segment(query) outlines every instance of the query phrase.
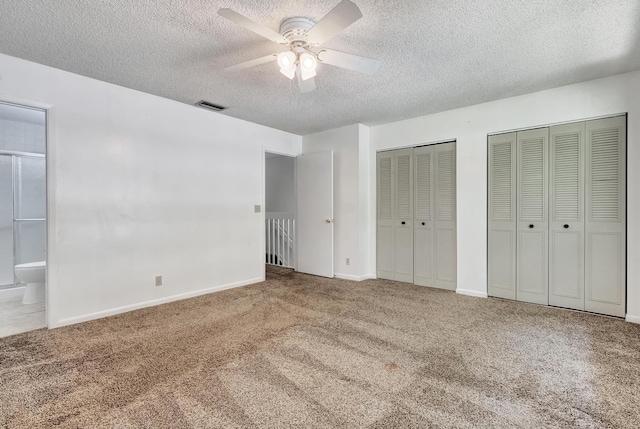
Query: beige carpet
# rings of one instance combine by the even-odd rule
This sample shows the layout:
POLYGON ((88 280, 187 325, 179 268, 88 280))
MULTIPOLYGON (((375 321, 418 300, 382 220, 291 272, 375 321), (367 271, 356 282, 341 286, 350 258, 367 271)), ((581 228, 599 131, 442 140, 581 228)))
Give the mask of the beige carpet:
POLYGON ((640 326, 615 319, 500 300, 465 297, 449 292, 386 281, 354 282, 322 279, 273 268, 264 283, 50 331, 43 330, 0 339, 0 427, 138 427, 159 428, 330 427, 413 428, 442 427, 471 428, 640 427, 640 326))

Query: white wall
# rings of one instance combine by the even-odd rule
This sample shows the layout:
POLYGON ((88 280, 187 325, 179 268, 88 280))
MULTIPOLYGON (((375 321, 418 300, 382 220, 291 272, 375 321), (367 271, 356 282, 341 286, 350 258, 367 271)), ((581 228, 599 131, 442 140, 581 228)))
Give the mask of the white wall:
POLYGON ((48 326, 54 327, 261 280, 264 274, 263 215, 254 213, 254 204, 263 204, 263 148, 295 156, 301 152, 301 137, 187 105, 0 54, 0 100, 49 108, 48 177, 49 181, 48 326), (164 286, 154 287, 155 275, 164 275, 164 286))
POLYGON ((370 147, 370 128, 359 123, 359 165, 358 169, 359 193, 358 222, 360 238, 360 250, 359 255, 360 279, 371 278, 376 278, 376 273, 375 266, 370 266, 370 252, 376 247, 371 245, 371 237, 369 232, 371 228, 375 228, 375 221, 376 217, 371 218, 370 208, 371 200, 375 204, 376 199, 375 195, 370 195, 370 180, 371 174, 369 161, 370 147))
MULTIPOLYGON (((504 131, 628 112, 628 211, 627 296, 628 320, 640 322, 640 265, 636 263, 640 258, 640 169, 632 167, 640 164, 640 71, 629 73, 469 107, 373 127, 371 131, 370 166, 370 196, 376 196, 375 151, 447 140, 457 139, 457 190, 458 218, 457 222, 458 258, 458 292, 478 296, 487 296, 487 219, 486 215, 487 197, 487 134, 504 131)), ((375 216, 375 197, 370 202, 371 216, 375 216)), ((371 243, 375 243, 375 227, 370 229, 371 243)), ((371 266, 375 267, 375 253, 371 253, 371 266)))
POLYGON ((368 128, 360 124, 355 124, 349 126, 305 136, 302 143, 303 153, 310 153, 333 150, 334 154, 334 250, 336 277, 354 280, 361 280, 368 277, 369 203, 369 187, 366 166, 362 166, 360 162, 366 162, 368 151, 368 128), (346 258, 350 258, 350 265, 346 264, 346 258))
POLYGON ((296 213, 295 164, 295 158, 279 155, 265 157, 265 212, 281 212, 296 213))

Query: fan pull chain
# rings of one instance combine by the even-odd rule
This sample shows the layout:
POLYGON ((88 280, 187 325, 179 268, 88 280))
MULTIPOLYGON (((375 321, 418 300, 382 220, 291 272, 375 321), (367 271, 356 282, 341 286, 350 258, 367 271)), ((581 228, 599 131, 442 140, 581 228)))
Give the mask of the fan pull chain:
POLYGON ((292 102, 292 80, 289 80, 290 85, 289 86, 289 103, 290 105, 294 104, 292 102))

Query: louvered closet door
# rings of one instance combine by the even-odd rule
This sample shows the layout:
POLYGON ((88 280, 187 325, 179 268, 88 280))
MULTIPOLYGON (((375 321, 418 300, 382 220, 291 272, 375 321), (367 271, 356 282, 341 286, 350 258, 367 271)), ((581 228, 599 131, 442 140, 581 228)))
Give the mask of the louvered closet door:
POLYGON ((548 155, 548 128, 517 132, 518 169, 517 176, 518 180, 517 205, 517 228, 518 232, 516 257, 517 261, 517 284, 516 299, 520 301, 548 305, 548 155))
POLYGON ((414 263, 413 248, 413 149, 394 150, 395 189, 394 210, 394 225, 395 247, 394 280, 413 283, 413 267, 414 263))
POLYGON ((393 164, 394 156, 392 151, 387 152, 382 152, 377 154, 377 278, 394 280, 394 254, 395 250, 394 227, 394 200, 393 196, 395 185, 393 170, 393 164))
POLYGON ((414 148, 415 195, 414 242, 414 284, 422 286, 435 286, 434 253, 434 187, 433 146, 414 148))
POLYGON ((626 275, 625 230, 626 162, 625 158, 626 148, 626 116, 590 121, 586 123, 587 142, 586 157, 586 237, 585 310, 620 317, 625 316, 625 291, 626 275))
POLYGON ((457 264, 456 225, 456 143, 436 144, 433 149, 435 174, 435 287, 452 290, 456 289, 457 264))
POLYGON ((488 273, 488 291, 490 296, 516 300, 516 133, 489 136, 489 211, 488 256, 489 260, 488 273))
POLYGON ((584 179, 585 122, 555 126, 550 128, 550 212, 549 235, 549 305, 580 310, 584 310, 584 179))

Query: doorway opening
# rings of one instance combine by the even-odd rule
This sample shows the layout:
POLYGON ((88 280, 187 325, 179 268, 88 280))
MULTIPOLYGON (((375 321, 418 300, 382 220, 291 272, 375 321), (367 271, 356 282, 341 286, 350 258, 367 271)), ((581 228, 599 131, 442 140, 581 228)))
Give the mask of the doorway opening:
POLYGON ((296 239, 297 223, 296 172, 296 158, 289 156, 265 152, 265 259, 266 265, 273 265, 288 268, 296 268, 297 256, 297 243, 296 239))
POLYGON ((47 229, 46 134, 46 111, 7 103, 0 103, 0 337, 46 327, 46 293, 45 282, 47 229))

